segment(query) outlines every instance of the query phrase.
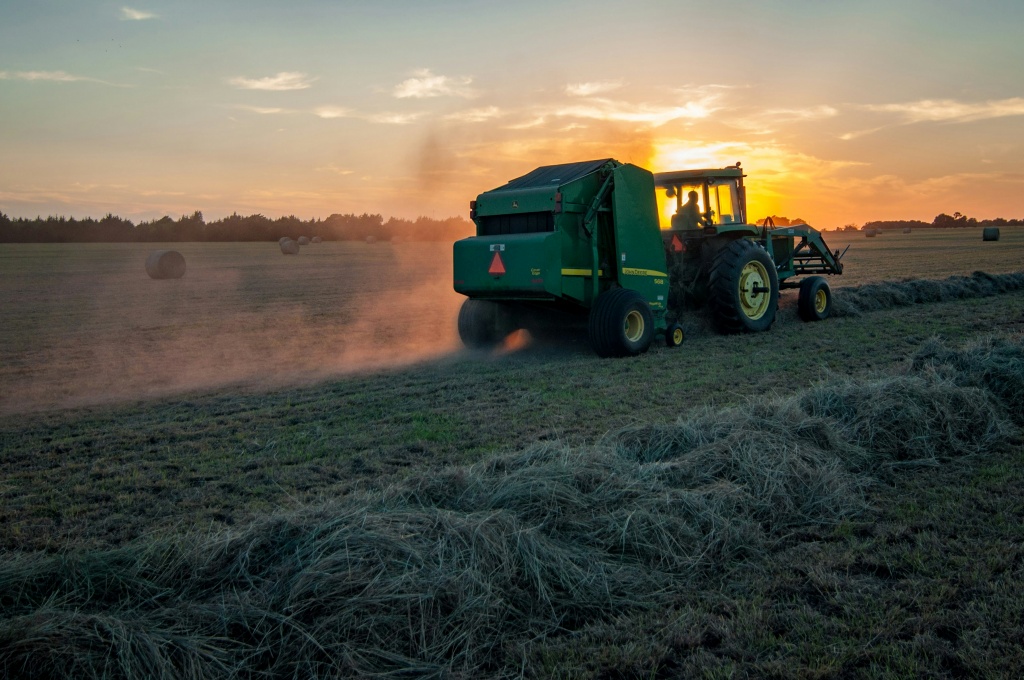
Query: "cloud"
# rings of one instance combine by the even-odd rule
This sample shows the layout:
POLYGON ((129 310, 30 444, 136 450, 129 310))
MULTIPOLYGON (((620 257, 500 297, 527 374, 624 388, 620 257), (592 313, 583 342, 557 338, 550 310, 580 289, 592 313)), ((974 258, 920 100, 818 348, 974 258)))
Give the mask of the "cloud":
POLYGON ((322 106, 313 110, 314 115, 324 119, 332 119, 353 117, 353 113, 349 108, 330 106, 322 106))
POLYGON ((370 114, 364 115, 359 117, 370 122, 383 124, 402 125, 406 125, 416 121, 424 115, 422 112, 406 113, 386 113, 370 114))
POLYGON ((723 120, 729 125, 761 135, 774 133, 778 126, 793 123, 805 123, 832 118, 839 115, 838 109, 828 105, 819 105, 810 107, 790 108, 758 109, 751 113, 745 115, 741 113, 723 120))
POLYGON ((552 116, 595 120, 646 124, 656 127, 680 118, 699 119, 706 118, 717 109, 708 102, 695 101, 675 106, 636 104, 599 99, 595 99, 586 104, 556 107, 549 112, 552 116))
POLYGON ((565 86, 565 93, 571 96, 587 97, 612 91, 622 87, 623 81, 596 81, 583 83, 569 84, 565 86))
POLYGON ((340 168, 334 163, 330 163, 327 165, 314 168, 315 171, 320 172, 327 172, 344 176, 354 174, 355 171, 347 168, 340 168))
POLYGON ((10 73, 3 70, 0 74, 0 79, 11 79, 31 81, 67 82, 90 81, 94 81, 95 79, 69 74, 63 71, 35 71, 10 73))
POLYGON ((500 109, 495 106, 489 106, 487 107, 477 108, 449 114, 444 117, 445 120, 452 120, 461 122, 474 123, 487 121, 503 115, 500 109))
POLYGON ((159 18, 156 14, 127 7, 121 7, 121 19, 124 20, 138 21, 159 18))
POLYGON ((1024 115, 1024 98, 1017 97, 1006 99, 972 103, 961 102, 949 99, 937 100, 921 100, 916 102, 873 105, 862 105, 863 109, 874 112, 899 114, 907 123, 930 122, 955 122, 962 123, 1001 117, 1024 115))
POLYGON ((262 115, 268 115, 288 113, 293 113, 295 111, 278 107, 265 107, 246 105, 238 105, 237 109, 243 110, 262 115))
POLYGON ((306 74, 297 72, 280 72, 273 76, 252 79, 240 76, 231 79, 227 82, 240 89, 275 91, 287 91, 308 89, 316 78, 312 78, 306 74))
POLYGON ((380 124, 404 125, 412 123, 423 116, 422 112, 406 113, 395 113, 385 112, 373 114, 360 113, 348 108, 327 105, 318 107, 311 112, 315 115, 324 119, 352 118, 380 124))
POLYGON ((885 126, 876 127, 862 130, 848 132, 839 136, 839 140, 848 141, 864 136, 869 135, 884 129, 885 126))
POLYGON ((70 74, 64 71, 34 71, 14 72, 0 71, 0 80, 19 80, 33 82, 51 82, 58 83, 81 82, 90 82, 119 87, 127 87, 95 78, 70 74))
POLYGON ((429 98, 443 96, 455 96, 469 99, 478 95, 471 87, 472 78, 466 77, 454 78, 441 75, 435 75, 428 69, 421 69, 414 72, 414 77, 404 80, 393 89, 393 95, 397 98, 429 98))

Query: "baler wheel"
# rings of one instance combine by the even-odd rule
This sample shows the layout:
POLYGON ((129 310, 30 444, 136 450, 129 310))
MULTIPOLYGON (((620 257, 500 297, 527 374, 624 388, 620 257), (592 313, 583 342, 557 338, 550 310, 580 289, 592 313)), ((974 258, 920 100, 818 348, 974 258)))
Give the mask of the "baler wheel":
POLYGON ((779 288, 777 271, 771 258, 765 250, 750 240, 740 238, 732 242, 717 252, 713 260, 709 280, 709 306, 712 312, 714 323, 720 333, 760 332, 768 330, 774 322, 778 304, 779 288))
POLYGON ((666 345, 671 348, 676 347, 682 344, 685 338, 683 328, 678 324, 672 324, 665 330, 665 335, 666 345))
POLYGON ((458 317, 458 332, 463 343, 468 347, 474 349, 489 349, 497 345, 503 338, 499 324, 501 310, 495 302, 470 298, 464 301, 460 309, 458 317))
POLYGON ((634 290, 615 288, 600 294, 590 312, 588 327, 588 336, 595 352, 602 357, 615 357, 634 356, 647 351, 653 339, 655 329, 653 316, 649 306, 642 296, 634 290))
POLYGON ((831 314, 832 298, 829 284, 823 277, 813 276, 805 279, 800 283, 798 303, 798 313, 801 319, 808 322, 824 320, 831 314))

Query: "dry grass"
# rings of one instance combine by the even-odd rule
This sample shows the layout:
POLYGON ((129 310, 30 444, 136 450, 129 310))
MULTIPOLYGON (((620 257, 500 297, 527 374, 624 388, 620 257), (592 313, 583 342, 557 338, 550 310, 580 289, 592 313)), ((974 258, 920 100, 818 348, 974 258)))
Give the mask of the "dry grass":
POLYGON ((833 297, 833 316, 856 316, 863 313, 913 305, 985 297, 1024 290, 1024 272, 993 274, 978 271, 969 276, 952 276, 942 280, 916 279, 897 281, 885 281, 837 289, 833 297))
POLYGON ((705 586, 724 573, 769 562, 774 549, 796 533, 839 524, 866 513, 867 492, 881 478, 894 485, 919 465, 971 467, 980 451, 1005 446, 1018 432, 1003 416, 1012 410, 1024 367, 1024 341, 996 339, 960 351, 929 342, 907 365, 905 374, 870 381, 830 381, 794 395, 719 411, 702 409, 672 425, 630 427, 610 434, 599 444, 577 448, 545 443, 474 465, 415 475, 392 488, 259 521, 241 531, 212 536, 152 537, 113 551, 11 557, 0 564, 0 669, 13 675, 28 669, 47 677, 216 677, 515 676, 522 670, 522 647, 627 614, 665 609, 685 591, 705 586), (996 361, 1018 378, 1011 386, 992 377, 996 361))

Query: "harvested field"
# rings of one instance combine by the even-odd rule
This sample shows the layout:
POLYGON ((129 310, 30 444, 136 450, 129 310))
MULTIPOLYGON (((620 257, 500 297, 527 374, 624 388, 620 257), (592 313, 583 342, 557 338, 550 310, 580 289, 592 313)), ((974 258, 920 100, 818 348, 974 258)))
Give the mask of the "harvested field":
POLYGON ((451 323, 460 302, 450 286, 451 246, 367 246, 361 243, 328 243, 304 251, 299 258, 284 257, 268 243, 173 244, 190 264, 187 277, 166 282, 140 278, 140 266, 154 246, 147 244, 0 245, 0 264, 5 299, 0 304, 0 413, 97 402, 122 401, 253 381, 269 384, 298 383, 340 373, 411 363, 452 351, 459 342, 451 323))
MULTIPOLYGON (((460 351, 454 321, 462 298, 451 290, 451 246, 446 244, 372 244, 338 242, 304 250, 299 258, 283 258, 264 243, 173 244, 189 263, 188 277, 170 283, 138 282, 138 264, 153 247, 149 244, 76 244, 70 245, 0 244, 0 264, 4 272, 0 310, 0 414, 105 402, 119 402, 230 385, 275 386, 301 383, 355 371, 403 365, 460 351)), ((982 243, 975 229, 930 233, 920 230, 912 234, 887 234, 884 240, 869 241, 844 234, 827 234, 829 246, 842 249, 849 245, 845 274, 830 281, 835 289, 877 281, 897 282, 908 276, 931 279, 970 275, 980 269, 993 275, 1019 271, 1024 260, 1024 230, 1008 230, 999 244, 982 243)), ((795 293, 782 294, 783 313, 777 327, 795 320, 795 293)), ((710 333, 699 314, 683 320, 689 337, 710 333)), ((876 304, 861 294, 857 307, 876 304)))
MULTIPOLYGON (((598 360, 585 346, 532 344, 488 354, 459 351, 451 324, 461 299, 451 294, 451 308, 422 309, 423 295, 446 299, 451 253, 407 246, 327 243, 286 259, 266 244, 225 244, 215 259, 176 243, 189 259, 189 276, 169 283, 192 307, 164 297, 165 334, 185 331, 187 342, 138 348, 130 329, 147 296, 118 282, 139 272, 117 248, 67 253, 52 290, 40 276, 42 320, 9 313, 20 333, 2 326, 0 377, 24 396, 42 375, 9 371, 42 341, 63 352, 82 347, 109 373, 96 348, 121 336, 123 351, 203 370, 162 392, 128 373, 118 393, 100 379, 90 385, 110 398, 89 400, 76 383, 90 377, 70 358, 49 376, 65 400, 8 401, 0 426, 0 671, 14 677, 30 669, 48 677, 475 677, 1017 677, 1023 668, 1021 611, 1024 607, 1024 439, 1019 402, 1024 393, 1024 293, 1017 284, 1022 249, 1015 230, 1005 230, 1001 242, 983 244, 989 261, 944 234, 891 234, 855 243, 859 266, 891 275, 833 279, 837 302, 855 306, 820 324, 798 321, 794 292, 786 292, 774 330, 757 336, 717 336, 694 314, 682 348, 655 347, 635 360, 598 360), (916 237, 939 255, 930 281, 905 281, 916 237), (351 342, 349 361, 280 369, 339 339, 351 342), (372 282, 398 258, 394 281, 410 292, 407 303, 385 284, 356 293, 346 275, 372 282), (248 312, 251 325, 220 325, 237 308, 248 312), (233 361, 229 351, 249 342, 259 350, 233 361), (94 298, 62 299, 91 281, 94 298), (411 328, 423 336, 396 350, 411 328), (118 299, 124 315, 100 314, 118 299)), ((33 289, 28 267, 6 282, 33 289)), ((962 236, 982 248, 976 230, 962 236)))
MULTIPOLYGON (((573 635, 630 618, 685 607, 694 589, 717 588, 744 571, 768 573, 783 567, 778 552, 798 535, 828 535, 869 514, 868 491, 941 466, 966 474, 983 466, 988 452, 1004 451, 1021 436, 1007 419, 1018 393, 977 388, 995 366, 994 351, 1019 386, 1024 375, 1024 341, 993 341, 960 350, 930 346, 904 366, 905 374, 882 379, 821 384, 808 391, 716 412, 706 408, 668 425, 628 427, 580 449, 544 443, 470 466, 410 476, 396 486, 261 520, 238 532, 142 540, 120 549, 62 557, 23 556, 0 565, 0 582, 7 593, 0 635, 0 667, 9 673, 32 667, 60 677, 161 675, 179 677, 368 675, 511 676, 526 658, 538 665, 530 675, 600 669, 598 658, 570 668, 544 652, 581 639, 573 635)), ((1008 657, 985 659, 989 671, 1012 668, 1024 661, 1019 651, 1008 657)), ((992 631, 986 642, 1012 642, 1022 629, 992 631)), ((922 664, 928 651, 907 659, 922 664)))

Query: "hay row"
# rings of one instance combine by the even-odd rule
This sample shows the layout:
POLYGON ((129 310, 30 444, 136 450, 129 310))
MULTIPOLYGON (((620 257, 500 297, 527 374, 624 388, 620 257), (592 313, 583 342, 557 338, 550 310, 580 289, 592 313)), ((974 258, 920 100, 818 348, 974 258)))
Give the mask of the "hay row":
POLYGON ((978 271, 969 276, 952 276, 945 279, 921 279, 872 283, 854 287, 833 289, 833 316, 857 316, 863 313, 919 304, 988 297, 999 294, 1024 290, 1024 272, 995 275, 978 271))
POLYGON ((237 533, 150 540, 117 550, 55 556, 8 556, 0 565, 0 672, 15 676, 30 669, 44 677, 349 677, 411 675, 430 677, 515 675, 522 644, 591 622, 670 603, 676 591, 700 586, 739 562, 761 560, 775 543, 799 528, 833 524, 865 510, 865 491, 880 478, 895 478, 909 467, 970 464, 972 457, 1017 435, 1006 419, 1024 396, 1024 340, 992 340, 958 351, 930 341, 908 362, 905 374, 872 381, 837 381, 769 402, 718 411, 702 410, 673 424, 626 428, 582 450, 547 443, 473 465, 415 477, 388 491, 262 520, 237 533))

